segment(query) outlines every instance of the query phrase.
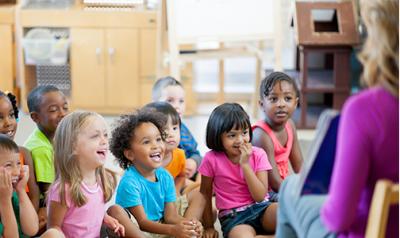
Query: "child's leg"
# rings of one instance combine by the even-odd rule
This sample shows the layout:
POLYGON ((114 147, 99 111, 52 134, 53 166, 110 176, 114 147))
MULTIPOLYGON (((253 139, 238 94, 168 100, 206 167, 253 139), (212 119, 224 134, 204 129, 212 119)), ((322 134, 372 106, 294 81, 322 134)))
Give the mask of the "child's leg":
POLYGON ((277 215, 277 211, 278 203, 271 203, 265 210, 261 222, 263 227, 265 231, 274 233, 276 228, 277 215))
POLYGON ((254 228, 252 226, 244 224, 240 225, 238 225, 233 227, 229 233, 228 236, 228 238, 253 238, 256 236, 256 232, 254 228))
POLYGON ((65 237, 63 233, 57 229, 53 228, 51 228, 49 229, 40 236, 40 238, 63 238, 65 237))
POLYGON ((110 207, 107 211, 108 215, 112 216, 113 217, 119 221, 119 223, 123 225, 125 229, 125 237, 130 237, 145 238, 145 236, 140 230, 138 225, 133 223, 130 218, 127 212, 121 207, 117 205, 115 205, 110 207))
POLYGON ((201 220, 206 203, 204 196, 197 190, 193 190, 193 191, 188 194, 187 193, 188 206, 185 212, 184 213, 184 217, 187 218, 196 218, 197 220, 201 220))
POLYGON ((193 190, 198 190, 199 192, 200 188, 200 183, 194 182, 189 179, 185 179, 185 186, 181 192, 182 195, 190 193, 193 190))
MULTIPOLYGON (((195 203, 197 202, 192 200, 196 200, 192 198, 198 196, 198 192, 200 192, 200 184, 196 183, 192 183, 192 186, 195 187, 186 194, 188 198, 189 207, 192 206, 192 203, 197 204, 195 203)), ((211 200, 212 204, 212 213, 213 221, 214 223, 217 219, 217 209, 215 206, 215 199, 213 199, 211 200)), ((204 204, 206 202, 204 198, 204 204)), ((205 205, 204 206, 203 211, 205 207, 205 205)), ((193 205, 196 206, 198 205, 193 205)), ((184 217, 186 217, 185 215, 184 217)))

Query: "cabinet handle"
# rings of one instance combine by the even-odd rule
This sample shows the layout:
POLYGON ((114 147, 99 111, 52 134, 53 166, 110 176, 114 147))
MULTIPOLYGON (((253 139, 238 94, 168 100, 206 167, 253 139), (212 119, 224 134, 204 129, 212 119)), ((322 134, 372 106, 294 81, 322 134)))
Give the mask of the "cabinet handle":
POLYGON ((102 59, 101 54, 101 48, 99 47, 97 47, 95 51, 98 64, 101 64, 101 57, 102 59))
POLYGON ((110 59, 110 60, 113 64, 114 62, 115 48, 111 47, 108 49, 108 51, 110 59))

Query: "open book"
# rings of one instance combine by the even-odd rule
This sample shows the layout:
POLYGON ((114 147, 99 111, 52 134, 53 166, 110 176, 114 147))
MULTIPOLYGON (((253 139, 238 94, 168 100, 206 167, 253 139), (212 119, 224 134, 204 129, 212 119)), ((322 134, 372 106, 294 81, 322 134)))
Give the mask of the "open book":
POLYGON ((318 121, 316 131, 316 136, 312 143, 300 173, 299 195, 314 194, 327 194, 329 190, 330 181, 334 165, 338 127, 340 116, 339 112, 335 110, 324 110, 322 113, 318 121))

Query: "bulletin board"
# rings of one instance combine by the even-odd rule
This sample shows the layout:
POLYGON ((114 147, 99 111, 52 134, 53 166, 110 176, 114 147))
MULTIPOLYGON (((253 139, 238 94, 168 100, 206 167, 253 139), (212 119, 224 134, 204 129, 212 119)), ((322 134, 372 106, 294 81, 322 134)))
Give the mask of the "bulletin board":
MULTIPOLYGON (((232 57, 254 57, 256 61, 256 67, 255 92, 259 87, 263 75, 262 65, 263 55, 262 44, 266 42, 273 45, 274 52, 275 70, 282 70, 282 61, 281 4, 280 0, 162 0, 159 25, 158 55, 159 57, 158 72, 161 72, 165 61, 169 66, 169 74, 180 81, 180 68, 183 62, 190 62, 203 59, 219 59, 219 87, 217 99, 219 103, 224 102, 224 59, 232 57), (209 49, 196 47, 202 42, 218 42, 220 47, 209 49), (191 45, 194 50, 184 51, 180 50, 182 45, 191 45)), ((258 94, 253 93, 251 99, 254 115, 258 109, 258 94)))
POLYGON ((264 40, 269 38, 273 38, 274 30, 274 0, 176 0, 172 1, 168 1, 168 12, 174 16, 168 20, 174 21, 176 39, 178 44, 194 43, 204 41, 217 41, 221 42, 244 41, 264 40))

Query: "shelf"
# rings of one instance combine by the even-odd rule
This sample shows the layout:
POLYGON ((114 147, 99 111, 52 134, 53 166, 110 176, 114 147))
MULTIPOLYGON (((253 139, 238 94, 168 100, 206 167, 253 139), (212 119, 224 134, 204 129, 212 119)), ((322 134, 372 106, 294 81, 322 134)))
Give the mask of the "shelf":
POLYGON ((21 27, 116 27, 120 28, 123 27, 130 27, 155 28, 157 23, 156 16, 156 11, 152 10, 142 10, 120 11, 112 11, 89 9, 90 10, 85 9, 80 6, 74 6, 67 9, 21 9, 20 14, 21 27), (50 21, 47 19, 53 19, 50 21))
POLYGON ((16 9, 15 5, 11 5, 11 4, 9 5, 0 5, 0 24, 14 24, 15 18, 15 9, 16 9))
POLYGON ((301 108, 299 107, 296 109, 292 116, 292 118, 296 125, 297 129, 315 129, 318 120, 321 113, 326 109, 331 109, 331 107, 324 105, 316 105, 308 104, 306 115, 307 119, 305 127, 300 124, 301 112, 301 108))
POLYGON ((309 115, 309 104, 307 97, 310 93, 317 93, 324 94, 329 93, 333 94, 333 102, 332 109, 340 110, 343 104, 349 95, 350 91, 350 56, 352 50, 350 46, 344 46, 340 45, 334 46, 305 46, 299 45, 300 53, 300 85, 302 85, 300 91, 300 105, 301 109, 299 126, 302 128, 307 128, 314 125, 314 122, 307 122, 313 119, 309 115), (309 68, 310 53, 316 53, 329 54, 333 55, 332 70, 329 66, 324 70, 313 70, 309 68))

